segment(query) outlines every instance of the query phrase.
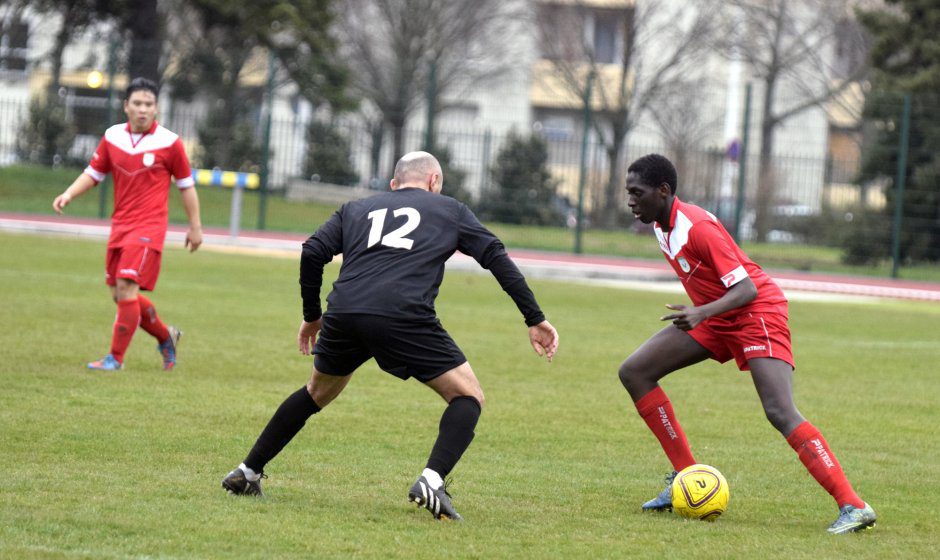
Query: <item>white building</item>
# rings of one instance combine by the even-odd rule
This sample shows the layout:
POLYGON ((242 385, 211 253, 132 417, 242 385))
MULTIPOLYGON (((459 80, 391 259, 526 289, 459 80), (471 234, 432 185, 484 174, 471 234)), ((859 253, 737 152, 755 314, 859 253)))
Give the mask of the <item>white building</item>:
MULTIPOLYGON (((496 79, 458 84, 442 102, 436 121, 438 141, 450 147, 456 165, 468 172, 466 186, 475 193, 485 188, 487 172, 502 139, 513 129, 522 134, 538 130, 549 140, 553 169, 562 182, 561 192, 574 201, 578 185, 584 105, 576 89, 566 88, 559 73, 558 56, 568 57, 568 68, 576 68, 586 46, 595 63, 596 74, 591 105, 597 120, 606 103, 598 96, 616 94, 626 52, 635 56, 625 82, 629 91, 640 91, 687 22, 682 20, 656 21, 672 14, 692 14, 705 4, 688 0, 645 1, 641 0, 522 0, 530 15, 520 19, 506 46, 515 65, 496 79), (557 36, 545 36, 545 19, 564 20, 567 31, 557 36), (642 14, 649 13, 652 20, 643 19, 639 38, 630 36, 642 14), (664 23, 676 33, 647 33, 664 23)), ((757 183, 757 162, 762 114, 760 85, 746 65, 737 65, 724 56, 702 49, 690 55, 696 62, 687 69, 695 86, 659 94, 645 108, 628 134, 625 161, 651 151, 663 152, 680 161, 686 186, 696 199, 716 200, 728 194, 729 178, 724 156, 731 140, 739 140, 745 83, 753 82, 747 186, 750 198, 757 183)), ((0 163, 14 160, 13 139, 29 98, 45 92, 50 76, 48 57, 61 21, 26 9, 19 14, 4 4, 0 14, 0 163)), ((780 202, 818 210, 821 201, 830 143, 830 118, 822 107, 812 107, 778 126, 774 150, 780 202)), ((93 147, 107 111, 109 28, 94 25, 73 40, 63 54, 62 92, 78 126, 79 137, 73 152, 86 153, 93 147)), ((272 112, 272 184, 282 184, 288 177, 302 175, 306 125, 313 116, 310 107, 288 86, 277 89, 272 112)), ((205 114, 206 101, 172 106, 172 93, 161 97, 161 117, 192 146, 196 144, 196 115, 205 114)), ((607 158, 596 142, 596 132, 590 132, 588 186, 594 194, 586 199, 587 206, 603 202, 598 193, 607 177, 607 158)), ((352 140, 354 159, 363 182, 370 180, 370 140, 361 129, 352 140)), ((419 148, 425 124, 425 109, 418 108, 408 123, 408 149, 419 148)), ((263 93, 267 59, 262 55, 253 70, 245 73, 244 82, 263 93)), ((780 108, 797 94, 798 82, 783 82, 777 96, 780 108)), ((119 96, 128 78, 118 73, 114 84, 119 96)), ((264 113, 260 109, 255 116, 259 123, 264 113)), ((839 62, 833 45, 833 61, 839 62)))

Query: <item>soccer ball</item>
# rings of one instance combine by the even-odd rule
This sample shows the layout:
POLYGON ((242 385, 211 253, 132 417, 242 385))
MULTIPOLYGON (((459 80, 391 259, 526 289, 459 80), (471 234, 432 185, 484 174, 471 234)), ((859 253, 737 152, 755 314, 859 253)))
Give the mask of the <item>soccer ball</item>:
POLYGON ((712 521, 716 520, 726 509, 729 501, 729 486, 723 475, 714 467, 702 464, 694 464, 684 469, 677 474, 672 484, 671 491, 671 497, 674 512, 682 517, 712 521))

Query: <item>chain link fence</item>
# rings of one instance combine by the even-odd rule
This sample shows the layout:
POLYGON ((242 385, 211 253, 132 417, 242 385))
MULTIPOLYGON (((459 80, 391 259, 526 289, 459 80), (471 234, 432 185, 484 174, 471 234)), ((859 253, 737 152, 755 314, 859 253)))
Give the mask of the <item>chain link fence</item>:
MULTIPOLYGON (((769 161, 762 161, 760 150, 761 115, 741 115, 741 121, 749 123, 749 145, 707 146, 679 142, 641 130, 629 134, 620 166, 651 151, 665 154, 675 162, 680 174, 679 197, 710 209, 760 262, 769 259, 779 266, 814 268, 814 259, 825 259, 834 267, 856 265, 896 275, 899 267, 935 266, 940 257, 940 165, 932 163, 940 141, 940 105, 934 97, 869 96, 863 119, 822 119, 827 130, 807 131, 799 121, 782 126, 776 133, 777 145, 769 161), (761 202, 761 190, 773 186, 771 199, 761 202), (800 134, 823 140, 800 145, 800 134)), ((435 133, 435 150, 445 165, 445 192, 469 203, 487 222, 546 227, 559 242, 557 250, 575 250, 575 236, 604 230, 627 236, 649 232, 629 215, 622 185, 608 185, 611 167, 606 148, 593 132, 585 136, 582 130, 559 131, 550 118, 541 118, 529 129, 500 134, 485 129, 449 128, 444 123, 435 133), (526 184, 514 196, 504 196, 514 172, 506 167, 514 165, 547 172, 541 182, 526 184), (608 222, 612 205, 616 208, 616 224, 608 222)), ((268 197, 297 205, 318 197, 302 195, 323 188, 348 188, 351 197, 386 189, 394 161, 387 128, 380 134, 353 116, 322 122, 300 110, 296 100, 275 98, 269 144, 265 146, 266 94, 260 86, 242 93, 246 108, 234 118, 221 119, 211 104, 174 100, 170 94, 161 96, 161 123, 182 136, 194 166, 260 173, 264 153, 269 154, 267 184, 247 197, 268 197)), ((0 163, 85 166, 108 120, 121 118, 119 93, 113 96, 109 112, 107 90, 62 89, 54 111, 34 101, 0 101, 0 163)), ((402 135, 404 151, 425 148, 427 130, 410 128, 402 135)), ((512 245, 538 247, 544 233, 534 229, 512 238, 512 245)), ((291 224, 275 219, 276 227, 311 232, 310 222, 291 224)), ((205 216, 206 223, 225 225, 230 216, 205 216)), ((250 216, 244 226, 254 227, 250 216)))

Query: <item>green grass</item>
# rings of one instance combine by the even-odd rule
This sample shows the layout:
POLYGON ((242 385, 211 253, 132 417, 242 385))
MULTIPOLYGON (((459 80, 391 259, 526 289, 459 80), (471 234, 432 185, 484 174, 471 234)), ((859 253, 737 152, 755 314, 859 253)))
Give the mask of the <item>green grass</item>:
MULTIPOLYGON (((0 167, 0 211, 52 214, 52 200, 59 194, 81 173, 81 169, 51 169, 33 166, 0 167)), ((266 229, 281 231, 312 232, 337 209, 331 206, 290 202, 281 197, 271 196, 267 201, 265 224, 266 229)), ((198 187, 202 220, 205 227, 228 227, 231 207, 231 190, 217 187, 198 187)), ((75 200, 65 209, 69 216, 99 218, 100 206, 100 191, 96 188, 75 200)), ((255 229, 258 225, 260 199, 257 192, 247 191, 243 198, 242 229, 255 229)), ((185 224, 186 218, 177 189, 172 188, 170 200, 170 222, 185 224)), ((105 205, 106 215, 110 215, 112 202, 110 180, 105 205)))
POLYGON ((798 368, 796 394, 801 411, 822 429, 857 489, 879 511, 879 526, 866 534, 833 539, 823 530, 837 515, 833 502, 805 472, 791 449, 764 419, 750 380, 730 365, 703 364, 664 380, 699 460, 718 466, 730 481, 730 510, 717 523, 687 522, 668 514, 641 514, 638 505, 658 491, 667 462, 615 377, 619 361, 658 328, 662 305, 680 296, 538 281, 531 282, 543 308, 561 333, 561 350, 551 365, 532 355, 518 311, 489 275, 448 274, 437 305, 442 321, 468 355, 489 400, 473 444, 454 473, 454 500, 466 523, 442 524, 406 503, 405 492, 426 461, 444 404, 430 389, 383 374, 371 361, 358 371, 344 394, 317 416, 269 467, 265 500, 230 497, 219 488, 221 477, 239 462, 282 399, 306 382, 311 360, 298 354, 293 338, 300 319, 296 260, 168 249, 154 300, 163 318, 185 330, 177 372, 161 373, 153 339, 138 331, 122 372, 90 373, 82 366, 107 351, 114 308, 101 281, 104 244, 66 239, 0 234, 0 346, 3 350, 0 433, 4 472, 0 503, 0 558, 758 558, 927 558, 936 553, 938 526, 933 490, 940 492, 940 444, 935 436, 940 306, 922 303, 858 304, 793 303, 791 313, 798 368))
MULTIPOLYGON (((81 169, 51 169, 40 167, 19 165, 0 168, 0 211, 51 214, 51 201, 80 173, 81 169)), ((886 277, 891 275, 891 263, 864 267, 844 265, 841 261, 841 252, 838 248, 800 244, 746 243, 741 246, 753 260, 768 270, 796 270, 886 277)), ((335 206, 289 201, 273 194, 267 198, 264 225, 266 230, 311 233, 335 211, 335 206)), ((593 229, 583 232, 582 249, 585 254, 661 260, 662 256, 653 238, 623 230, 615 231, 593 229)), ((574 230, 558 227, 540 227, 492 223, 487 225, 511 248, 564 252, 574 252, 574 230)), ((231 190, 214 187, 199 187, 203 225, 228 228, 231 204, 231 190)), ((74 201, 67 209, 69 215, 84 217, 99 217, 100 194, 95 190, 74 201)), ((244 231, 258 228, 260 196, 257 192, 247 191, 243 199, 243 208, 240 226, 244 231)), ((904 279, 940 282, 940 266, 934 265, 905 266, 899 273, 904 279)), ((184 224, 187 220, 175 188, 171 191, 170 222, 184 224)), ((105 205, 109 215, 112 201, 108 198, 105 205)))

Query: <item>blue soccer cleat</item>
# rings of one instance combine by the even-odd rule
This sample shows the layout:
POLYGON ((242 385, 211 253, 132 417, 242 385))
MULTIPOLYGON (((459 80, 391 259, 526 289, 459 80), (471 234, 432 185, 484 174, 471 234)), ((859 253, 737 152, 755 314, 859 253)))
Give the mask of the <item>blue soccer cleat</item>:
POLYGON ((666 475, 665 480, 666 487, 654 498, 646 502, 642 506, 642 510, 647 511, 668 511, 672 510, 672 504, 671 489, 673 481, 677 475, 677 471, 673 471, 672 473, 666 475))
POLYGON ((836 521, 827 529, 827 532, 834 535, 860 531, 874 527, 877 517, 875 512, 871 506, 865 503, 863 508, 857 508, 851 505, 847 504, 840 508, 840 514, 836 521))
POLYGON ((163 342, 158 344, 157 349, 160 353, 163 359, 163 371, 169 371, 175 367, 176 361, 176 349, 182 334, 180 330, 173 326, 168 326, 169 335, 168 339, 163 342))
POLYGON ((123 365, 120 361, 119 363, 110 353, 103 358, 99 360, 87 363, 88 369, 107 371, 114 371, 123 369, 123 365))

